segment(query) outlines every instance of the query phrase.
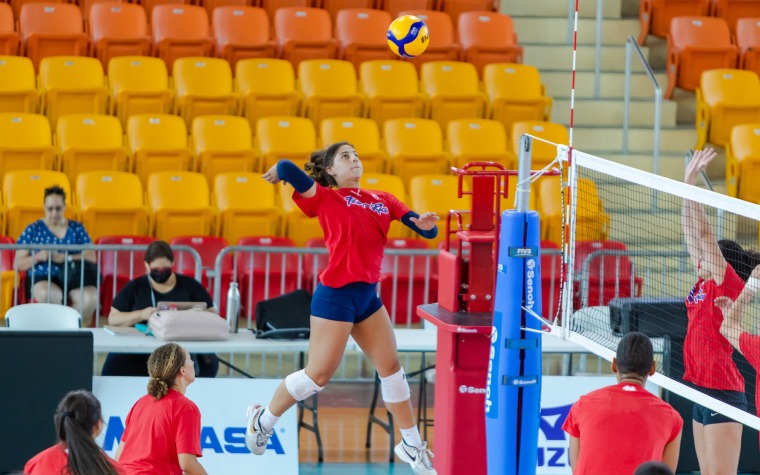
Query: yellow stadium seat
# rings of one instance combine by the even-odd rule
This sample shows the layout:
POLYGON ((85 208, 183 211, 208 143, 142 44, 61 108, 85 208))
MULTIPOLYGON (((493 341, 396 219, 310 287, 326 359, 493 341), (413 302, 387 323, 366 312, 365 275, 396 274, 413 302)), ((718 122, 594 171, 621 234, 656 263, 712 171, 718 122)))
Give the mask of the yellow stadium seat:
POLYGON ((281 181, 277 186, 279 191, 280 205, 283 211, 283 222, 285 230, 284 235, 292 240, 300 247, 304 247, 309 239, 316 238, 324 238, 324 233, 317 218, 308 218, 293 201, 292 196, 294 188, 290 185, 281 181))
POLYGON ((38 94, 36 84, 36 79, 33 64, 28 58, 12 56, 0 56, 0 101, 0 112, 17 112, 33 113, 37 111, 38 94))
MULTIPOLYGON (((567 128, 561 124, 541 121, 521 121, 514 123, 512 128, 511 143, 513 154, 516 161, 519 157, 519 142, 521 134, 528 134, 557 144, 568 145, 569 139, 569 134, 567 128)), ((556 158, 557 152, 557 147, 537 140, 533 140, 532 159, 532 169, 538 169, 542 168, 550 163, 556 158)))
POLYGON ((311 154, 316 148, 316 133, 312 120, 298 117, 267 117, 259 120, 256 129, 256 143, 258 152, 262 165, 262 170, 267 171, 281 159, 289 159, 301 168, 308 161, 311 154))
MULTIPOLYGON (((379 173, 363 173, 361 181, 361 185, 362 189, 383 191, 391 194, 404 203, 409 203, 403 181, 398 177, 394 175, 379 173)), ((392 221, 388 235, 389 238, 406 238, 412 233, 404 224, 399 221, 392 221)))
POLYGON ((542 84, 538 69, 532 66, 512 63, 495 63, 484 66, 484 89, 489 99, 490 107, 489 118, 500 121, 504 126, 505 130, 510 131, 515 122, 528 120, 549 121, 553 102, 552 98, 545 95, 545 90, 542 84))
POLYGON ((726 144, 726 182, 728 195, 755 203, 760 203, 760 189, 757 185, 760 181, 760 123, 755 123, 736 125, 731 131, 730 139, 726 144))
POLYGON ((103 236, 116 235, 148 235, 150 222, 148 209, 144 204, 144 195, 142 186, 138 177, 134 174, 121 171, 90 171, 79 174, 76 184, 76 199, 79 212, 79 219, 84 225, 93 241, 103 236))
POLYGON ((298 80, 301 91, 304 97, 302 116, 312 119, 318 128, 323 119, 334 117, 359 117, 363 114, 364 104, 363 97, 358 91, 355 67, 350 62, 341 60, 314 59, 301 61, 298 68, 298 80))
POLYGON ((502 164, 508 169, 514 168, 514 156, 509 152, 506 132, 499 121, 484 119, 459 119, 449 122, 447 138, 449 145, 448 149, 452 156, 453 165, 460 168, 470 162, 496 162, 502 164))
POLYGON ((144 186, 147 185, 148 176, 153 173, 161 171, 190 171, 193 162, 191 151, 188 145, 187 131, 183 120, 176 116, 161 114, 139 114, 131 117, 128 121, 126 139, 130 160, 130 168, 137 174, 144 186))
MULTIPOLYGON (((604 211, 603 203, 593 181, 586 179, 578 179, 576 192, 573 197, 576 201, 576 241, 600 241, 607 240, 610 218, 604 211)), ((537 181, 536 188, 538 192, 537 206, 541 219, 541 239, 552 241, 558 244, 562 242, 562 215, 563 209, 559 176, 544 176, 537 181)))
MULTIPOLYGON (((438 243, 446 239, 446 221, 450 210, 471 211, 471 195, 465 195, 459 199, 458 194, 458 177, 451 175, 422 175, 412 178, 409 188, 409 193, 411 200, 411 209, 418 213, 433 212, 440 216, 438 237, 431 242, 431 247, 435 247, 438 243)), ((456 229, 456 220, 452 218, 452 229, 456 229)), ((466 212, 463 216, 464 224, 468 221, 466 212)))
MULTIPOLYGON (((194 118, 192 126, 191 144, 196 158, 196 170, 205 175, 209 184, 213 185, 215 176, 220 173, 229 172, 248 172, 257 170, 255 153, 253 148, 251 128, 247 120, 240 117, 216 115, 207 115, 194 118)), ((229 238, 228 242, 238 242, 229 238)))
POLYGON ((58 153, 59 167, 67 176, 71 183, 77 183, 77 177, 81 172, 113 170, 120 171, 126 170, 127 164, 127 156, 123 136, 122 128, 118 119, 112 116, 96 114, 74 114, 61 117, 58 122, 55 142, 58 153))
POLYGON ((390 119, 415 117, 420 118, 426 113, 424 95, 420 92, 417 71, 411 63, 403 61, 391 61, 375 60, 362 63, 360 68, 361 88, 367 99, 367 117, 375 121, 382 130, 386 121, 390 119))
POLYGON ((44 216, 44 189, 56 185, 64 189, 66 196, 66 202, 67 206, 65 216, 72 219, 76 216, 76 210, 72 205, 69 181, 63 173, 50 170, 27 169, 12 171, 5 174, 3 181, 3 199, 6 207, 7 225, 6 235, 17 238, 30 223, 44 216))
POLYGON ((350 117, 338 117, 323 120, 320 129, 320 143, 322 147, 338 142, 345 141, 353 145, 359 155, 365 173, 381 173, 385 171, 386 154, 381 148, 380 134, 377 124, 369 119, 350 117))
POLYGON ((389 156, 388 167, 388 172, 400 177, 407 186, 412 178, 418 175, 439 174, 446 174, 449 170, 449 156, 444 150, 442 132, 437 122, 427 119, 395 119, 385 122, 385 132, 386 150, 389 156))
POLYGON ((243 108, 243 114, 249 121, 253 130, 259 118, 274 116, 297 116, 300 110, 301 95, 296 89, 295 73, 290 62, 282 59, 258 58, 238 61, 236 66, 235 83, 235 90, 242 95, 243 108))
POLYGON ((241 237, 250 236, 277 236, 281 234, 282 209, 277 205, 276 194, 276 187, 264 181, 258 173, 234 172, 216 174, 212 198, 212 203, 218 216, 216 234, 224 238, 229 242, 237 242, 241 237))
POLYGON ((36 169, 45 169, 52 170, 55 166, 55 152, 53 146, 50 124, 46 117, 37 114, 15 113, 0 113, 0 177, 11 170, 36 169))
POLYGON ((105 114, 108 96, 105 84, 103 69, 100 61, 94 58, 66 56, 46 57, 41 61, 38 82, 38 86, 42 95, 41 106, 41 112, 49 118, 52 126, 56 127, 58 118, 63 115, 79 113, 100 114, 105 114))
POLYGON ((228 62, 224 59, 199 57, 188 57, 175 60, 173 68, 173 78, 176 95, 175 106, 175 114, 179 115, 184 118, 188 127, 192 124, 192 120, 198 116, 214 114, 229 115, 238 115, 239 100, 238 94, 233 91, 232 72, 228 62))
POLYGON ((429 107, 428 116, 439 123, 441 127, 445 132, 449 121, 462 118, 484 118, 487 111, 486 96, 480 91, 477 71, 473 65, 469 63, 450 61, 435 61, 424 63, 421 68, 421 81, 423 92, 427 95, 429 107))
POLYGON ((755 72, 732 69, 717 69, 703 72, 700 81, 700 86, 696 92, 697 111, 696 115, 697 141, 697 148, 701 149, 708 142, 718 146, 724 146, 729 139, 732 126, 760 121, 760 80, 755 72))
POLYGON ((173 95, 169 85, 169 80, 165 62, 157 58, 134 56, 124 56, 110 59, 108 70, 108 81, 110 100, 110 113, 118 117, 123 127, 126 127, 128 118, 136 114, 167 114, 171 112, 173 95))
POLYGON ((210 203, 209 188, 205 177, 201 174, 193 172, 171 171, 152 173, 148 178, 147 195, 148 205, 153 213, 153 235, 158 239, 168 241, 176 236, 199 235, 212 235, 214 223, 214 214, 210 203))

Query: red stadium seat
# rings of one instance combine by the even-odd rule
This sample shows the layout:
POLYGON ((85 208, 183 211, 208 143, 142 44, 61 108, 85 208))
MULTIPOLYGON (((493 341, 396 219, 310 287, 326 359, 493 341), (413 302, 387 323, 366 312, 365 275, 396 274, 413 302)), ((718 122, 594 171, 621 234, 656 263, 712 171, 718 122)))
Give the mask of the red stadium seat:
POLYGON ((709 15, 711 0, 641 0, 639 9, 640 15, 640 23, 641 27, 638 42, 642 46, 649 34, 663 38, 667 36, 670 31, 671 24, 671 20, 676 17, 683 16, 705 16, 709 15))
MULTIPOLYGON (((101 251, 99 258, 101 277, 100 300, 101 312, 107 315, 110 311, 114 297, 130 280, 145 273, 144 258, 145 251, 101 251)), ((96 240, 96 244, 113 245, 146 245, 152 243, 156 238, 145 236, 104 236, 96 240)))
MULTIPOLYGON (((25 289, 26 272, 19 272, 18 279, 18 285, 13 283, 16 282, 15 275, 15 251, 8 250, 6 251, 0 251, 0 314, 4 316, 8 309, 14 305, 14 290, 17 294, 15 297, 15 302, 20 304, 26 302, 25 289)), ((0 244, 14 244, 16 240, 7 236, 0 236, 0 244)))
POLYGON ((637 297, 641 296, 643 281, 641 277, 635 276, 633 264, 626 253, 627 249, 624 243, 616 241, 580 241, 576 243, 575 258, 575 272, 576 278, 573 284, 573 305, 575 310, 585 306, 606 306, 611 299, 618 298, 637 297), (584 303, 582 299, 584 286, 588 287, 588 302, 584 303), (598 255, 594 256, 594 252, 612 251, 611 254, 598 255), (587 279, 584 283, 584 273, 587 269, 587 279))
MULTIPOLYGON (((318 282, 319 275, 326 269, 328 262, 328 254, 304 254, 303 279, 304 288, 310 292, 314 291, 318 282)), ((324 238, 312 238, 307 241, 305 247, 313 249, 322 249, 326 248, 324 238)))
MULTIPOLYGON (((387 254, 383 257, 380 284, 380 296, 388 311, 391 319, 394 324, 418 323, 420 319, 416 312, 416 306, 435 301, 438 290, 438 283, 436 262, 434 256, 392 256, 387 254), (425 282, 428 277, 428 291, 425 295, 425 282), (396 284, 394 289, 394 275, 396 284)), ((398 238, 387 240, 386 249, 410 249, 429 250, 430 248, 426 241, 414 238, 398 238)))
POLYGON ((551 241, 541 241, 540 245, 541 251, 541 263, 542 303, 542 316, 548 320, 553 321, 556 316, 560 301, 561 269, 561 257, 560 248, 558 244, 551 241))
MULTIPOLYGON (((253 315, 257 303, 295 290, 300 286, 298 281, 300 271, 298 254, 237 252, 236 257, 238 273, 238 282, 240 282, 241 305, 249 315, 253 315)), ((238 246, 277 247, 295 247, 295 242, 289 238, 277 237, 245 237, 238 241, 238 246)))
MULTIPOLYGON (((185 245, 193 248, 200 254, 202 270, 202 284, 214 298, 214 277, 217 255, 229 245, 224 238, 212 236, 181 236, 172 238, 170 242, 170 246, 185 245)), ((226 296, 233 273, 233 253, 226 253, 223 259, 221 270, 221 283, 220 302, 215 302, 219 307, 220 315, 226 318, 226 296)), ((195 261, 189 253, 174 250, 175 262, 175 272, 195 278, 195 261)))

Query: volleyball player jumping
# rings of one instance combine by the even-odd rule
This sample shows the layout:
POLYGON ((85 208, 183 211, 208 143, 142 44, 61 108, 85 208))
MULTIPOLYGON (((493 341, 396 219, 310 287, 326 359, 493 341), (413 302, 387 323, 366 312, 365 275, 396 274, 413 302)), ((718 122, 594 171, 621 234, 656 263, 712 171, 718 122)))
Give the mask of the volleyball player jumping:
MULTIPOLYGON (((738 243, 727 240, 717 240, 704 211, 699 203, 685 199, 682 208, 683 230, 689 254, 698 274, 698 280, 686 298, 688 325, 684 348, 685 380, 702 392, 743 410, 747 409, 743 378, 732 359, 733 350, 729 341, 719 332, 724 314, 715 302, 725 297, 734 302, 741 292, 749 275, 749 269, 746 263, 746 253, 738 243)), ((742 425, 717 412, 695 403, 693 413, 693 428, 695 445, 701 473, 705 475, 737 474, 740 453, 742 425)), ((685 172, 685 183, 695 185, 698 176, 717 155, 711 148, 695 152, 685 172)))
POLYGON ((361 189, 362 164, 352 145, 341 141, 313 153, 305 167, 309 176, 290 161, 282 160, 262 176, 273 185, 282 180, 295 187, 294 201, 308 217, 317 217, 323 230, 329 255, 327 267, 322 274, 311 303, 309 358, 306 368, 289 375, 281 382, 268 406, 250 405, 246 412, 246 445, 255 455, 263 454, 276 422, 288 408, 322 390, 341 362, 350 334, 374 364, 380 377, 383 401, 401 426, 402 440, 394 449, 401 460, 410 464, 416 474, 436 474, 431 461, 433 455, 421 439, 412 410, 410 389, 398 357, 394 331, 387 311, 376 292, 388 230, 392 220, 399 220, 421 236, 430 239, 437 235, 437 216, 429 211, 419 216, 390 193, 361 189))

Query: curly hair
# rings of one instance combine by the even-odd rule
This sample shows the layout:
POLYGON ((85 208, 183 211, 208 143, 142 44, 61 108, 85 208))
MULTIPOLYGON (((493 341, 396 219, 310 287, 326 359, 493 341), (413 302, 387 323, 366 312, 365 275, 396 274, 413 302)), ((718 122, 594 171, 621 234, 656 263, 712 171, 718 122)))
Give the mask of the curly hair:
POLYGON ((339 149, 345 145, 353 146, 352 144, 344 141, 334 143, 323 149, 312 153, 308 162, 304 166, 305 171, 319 184, 326 187, 337 187, 337 182, 333 176, 327 173, 327 169, 331 167, 339 149))
POLYGON ((150 377, 147 387, 148 394, 158 400, 167 395, 169 390, 174 386, 175 380, 185 362, 185 350, 179 345, 175 343, 168 343, 154 350, 150 356, 148 362, 148 370, 150 377))

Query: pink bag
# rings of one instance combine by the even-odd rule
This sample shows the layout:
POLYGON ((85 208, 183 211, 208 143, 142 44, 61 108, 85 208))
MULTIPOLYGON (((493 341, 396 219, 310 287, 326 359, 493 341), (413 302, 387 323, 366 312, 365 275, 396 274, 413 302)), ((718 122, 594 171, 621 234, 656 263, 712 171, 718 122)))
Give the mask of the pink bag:
POLYGON ((214 313, 196 310, 160 310, 149 317, 148 325, 152 334, 161 340, 178 341, 216 341, 229 339, 229 327, 224 319, 214 313))

